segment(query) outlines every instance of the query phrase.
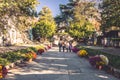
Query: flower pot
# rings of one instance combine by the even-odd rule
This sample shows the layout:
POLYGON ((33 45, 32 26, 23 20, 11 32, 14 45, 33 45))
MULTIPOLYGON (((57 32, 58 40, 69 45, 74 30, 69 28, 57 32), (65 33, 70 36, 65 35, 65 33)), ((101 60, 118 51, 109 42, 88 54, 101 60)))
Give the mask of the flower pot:
POLYGON ((12 68, 16 65, 13 63, 11 63, 10 66, 12 68))
POLYGON ((27 62, 32 62, 32 58, 31 58, 27 60, 29 61, 27 62))

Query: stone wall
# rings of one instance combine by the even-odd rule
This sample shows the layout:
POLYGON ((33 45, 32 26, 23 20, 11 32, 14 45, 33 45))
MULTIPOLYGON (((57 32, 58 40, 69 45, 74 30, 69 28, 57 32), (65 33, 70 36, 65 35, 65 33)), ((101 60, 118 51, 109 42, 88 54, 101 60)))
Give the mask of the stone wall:
MULTIPOLYGON (((14 16, 10 17, 7 17, 7 21, 6 19, 7 23, 6 25, 5 23, 6 28, 5 26, 6 31, 7 32, 3 34, 3 33, 4 32, 0 31, 0 46, 7 46, 16 44, 20 44, 29 42, 29 37, 28 39, 29 35, 28 37, 28 32, 23 32, 19 31, 16 25, 16 17, 14 16)), ((1 30, 3 29, 0 29, 1 30)))

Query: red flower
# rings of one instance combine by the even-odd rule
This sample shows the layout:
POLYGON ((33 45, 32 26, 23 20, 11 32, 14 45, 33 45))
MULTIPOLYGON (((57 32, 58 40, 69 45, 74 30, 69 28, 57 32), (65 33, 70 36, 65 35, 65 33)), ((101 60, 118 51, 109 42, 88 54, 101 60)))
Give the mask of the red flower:
POLYGON ((47 45, 48 49, 51 49, 51 46, 49 45, 47 45))
POLYGON ((37 54, 42 54, 44 51, 44 49, 39 49, 37 52, 37 54))

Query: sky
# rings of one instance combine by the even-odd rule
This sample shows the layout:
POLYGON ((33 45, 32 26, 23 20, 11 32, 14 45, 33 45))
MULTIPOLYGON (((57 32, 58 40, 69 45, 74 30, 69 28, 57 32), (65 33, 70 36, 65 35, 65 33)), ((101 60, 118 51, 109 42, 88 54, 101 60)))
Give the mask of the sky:
POLYGON ((60 13, 59 6, 59 4, 67 4, 68 2, 68 0, 37 0, 41 3, 37 6, 36 10, 37 8, 37 12, 41 11, 42 7, 46 6, 49 7, 52 12, 52 13, 54 17, 58 14, 60 13))

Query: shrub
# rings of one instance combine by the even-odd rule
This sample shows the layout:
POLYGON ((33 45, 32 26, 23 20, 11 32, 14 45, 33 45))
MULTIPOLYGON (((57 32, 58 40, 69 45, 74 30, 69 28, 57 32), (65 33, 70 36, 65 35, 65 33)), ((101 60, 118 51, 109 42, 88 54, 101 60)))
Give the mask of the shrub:
POLYGON ((0 58, 0 65, 6 66, 7 65, 10 63, 7 59, 3 58, 0 58))
POLYGON ((29 51, 27 49, 22 49, 18 52, 25 54, 23 53, 26 53, 29 51))

